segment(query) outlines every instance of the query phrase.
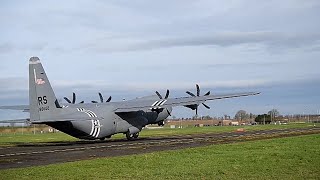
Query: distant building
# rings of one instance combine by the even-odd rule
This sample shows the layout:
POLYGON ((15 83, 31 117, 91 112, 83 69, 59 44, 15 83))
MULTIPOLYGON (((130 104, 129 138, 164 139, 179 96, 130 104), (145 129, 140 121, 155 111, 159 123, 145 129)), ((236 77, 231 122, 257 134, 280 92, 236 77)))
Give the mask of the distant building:
POLYGON ((233 126, 238 126, 239 124, 239 122, 237 121, 233 121, 229 124, 233 126))

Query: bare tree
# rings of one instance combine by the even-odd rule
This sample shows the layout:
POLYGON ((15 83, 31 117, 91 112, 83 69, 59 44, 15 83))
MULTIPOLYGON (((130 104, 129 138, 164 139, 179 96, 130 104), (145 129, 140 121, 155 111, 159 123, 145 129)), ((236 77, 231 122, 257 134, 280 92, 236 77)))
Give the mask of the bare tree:
POLYGON ((245 110, 240 110, 236 113, 235 118, 236 119, 241 121, 248 118, 249 118, 249 116, 245 110))
POLYGON ((273 120, 280 115, 279 111, 277 109, 273 109, 269 111, 268 114, 269 116, 270 114, 271 120, 271 121, 275 121, 273 120))

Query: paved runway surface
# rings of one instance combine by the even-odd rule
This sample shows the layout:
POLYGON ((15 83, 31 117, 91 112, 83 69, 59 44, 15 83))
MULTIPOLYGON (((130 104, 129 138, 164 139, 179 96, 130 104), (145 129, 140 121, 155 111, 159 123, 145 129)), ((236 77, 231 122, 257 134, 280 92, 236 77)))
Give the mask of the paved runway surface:
POLYGON ((243 132, 213 133, 175 136, 157 137, 140 138, 134 141, 120 140, 94 141, 59 142, 36 144, 37 143, 20 145, 12 147, 0 147, 0 169, 16 168, 43 165, 81 160, 98 158, 99 157, 109 157, 145 153, 157 151, 179 149, 190 147, 196 147, 214 144, 231 143, 235 142, 284 137, 320 133, 320 127, 309 127, 311 128, 266 130, 243 132))

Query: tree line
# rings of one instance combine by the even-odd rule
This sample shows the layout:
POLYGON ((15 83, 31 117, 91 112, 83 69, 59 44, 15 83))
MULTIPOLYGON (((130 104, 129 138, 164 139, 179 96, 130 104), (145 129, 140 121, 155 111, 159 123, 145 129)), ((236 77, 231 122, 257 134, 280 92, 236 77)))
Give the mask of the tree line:
POLYGON ((264 114, 255 115, 251 113, 248 113, 244 110, 239 110, 235 115, 234 119, 241 121, 249 119, 254 119, 255 121, 256 122, 262 124, 269 124, 273 121, 278 117, 281 115, 277 109, 271 109, 268 113, 264 114))
MULTIPOLYGON (((235 114, 234 119, 240 121, 253 120, 253 118, 255 122, 262 124, 268 124, 275 120, 276 118, 280 116, 280 114, 278 110, 276 109, 271 109, 271 110, 266 113, 267 114, 262 114, 256 115, 252 113, 248 113, 244 110, 240 110, 235 114)), ((219 120, 229 120, 233 119, 229 116, 227 115, 224 115, 224 117, 212 117, 208 115, 206 116, 199 116, 195 115, 195 116, 188 118, 180 118, 183 120, 210 120, 214 119, 219 120)), ((172 118, 172 120, 176 120, 177 119, 174 115, 172 118)))

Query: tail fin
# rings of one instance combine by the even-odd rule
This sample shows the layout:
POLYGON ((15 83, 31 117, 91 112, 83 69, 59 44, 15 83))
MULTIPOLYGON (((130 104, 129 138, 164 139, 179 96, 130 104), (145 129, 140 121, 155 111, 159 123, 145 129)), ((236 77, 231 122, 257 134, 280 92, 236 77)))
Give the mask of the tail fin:
POLYGON ((45 72, 39 58, 37 57, 31 57, 29 61, 29 92, 30 114, 30 118, 31 122, 34 121, 41 121, 41 119, 49 119, 53 117, 53 115, 59 114, 58 113, 58 108, 61 108, 58 102, 45 72))

